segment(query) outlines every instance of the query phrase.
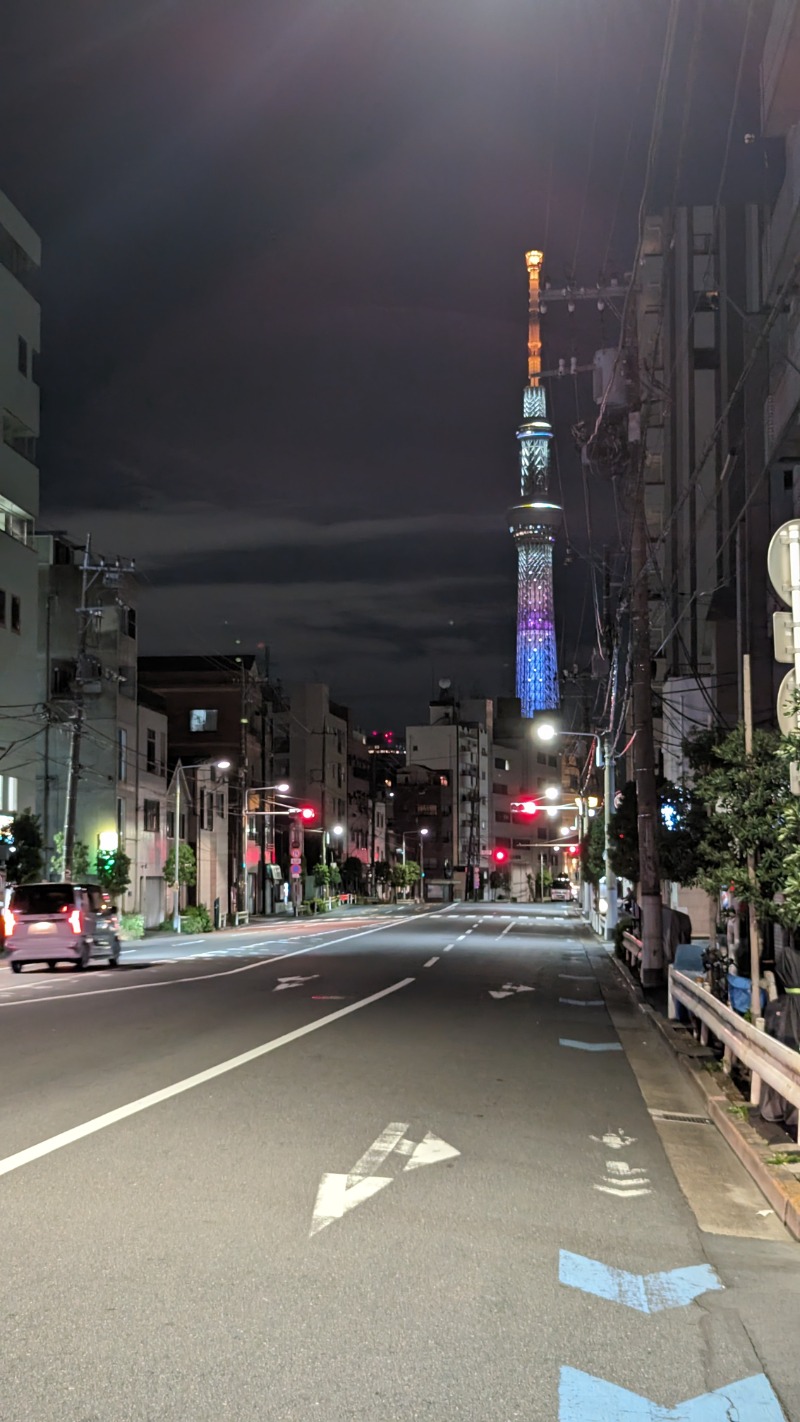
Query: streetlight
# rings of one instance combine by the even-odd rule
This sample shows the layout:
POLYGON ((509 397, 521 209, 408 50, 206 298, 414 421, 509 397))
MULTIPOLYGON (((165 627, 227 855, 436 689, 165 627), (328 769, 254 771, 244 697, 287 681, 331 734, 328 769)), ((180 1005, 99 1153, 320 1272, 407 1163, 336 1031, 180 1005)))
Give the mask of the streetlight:
POLYGON ((173 931, 180 936, 181 931, 180 910, 180 854, 181 832, 180 820, 181 810, 181 778, 184 770, 188 770, 200 768, 207 766, 222 770, 228 770, 231 765, 230 759, 222 759, 215 761, 203 760, 185 765, 179 758, 176 764, 175 775, 176 797, 174 835, 175 857, 175 878, 173 908, 173 931))
MULTIPOLYGON (((610 862, 611 840, 610 822, 614 807, 615 789, 615 758, 611 735, 608 731, 602 734, 571 731, 561 731, 556 722, 547 718, 533 723, 533 735, 543 742, 551 742, 561 733, 568 739, 586 738, 597 742, 596 765, 604 768, 604 849, 606 892, 604 901, 605 919, 605 937, 612 940, 617 921, 617 879, 610 862)), ((598 804, 597 797, 588 797, 586 812, 588 820, 596 816, 598 804)), ((583 820, 583 807, 579 807, 583 820)))
POLYGON ((424 839, 430 833, 426 827, 419 830, 420 842, 420 898, 424 902, 424 845, 424 839))
POLYGON ((560 790, 558 786, 548 786, 544 792, 545 798, 551 801, 555 801, 559 798, 560 790))

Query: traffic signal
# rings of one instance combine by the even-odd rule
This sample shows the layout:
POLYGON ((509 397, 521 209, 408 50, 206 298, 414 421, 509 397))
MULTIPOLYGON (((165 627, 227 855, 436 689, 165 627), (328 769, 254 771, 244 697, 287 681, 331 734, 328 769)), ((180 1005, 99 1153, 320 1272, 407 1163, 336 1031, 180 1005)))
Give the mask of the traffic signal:
POLYGON ((528 800, 517 802, 511 802, 511 810, 519 814, 533 816, 539 811, 540 805, 536 800, 528 800))
POLYGON ((300 810, 300 819, 308 824, 316 818, 316 810, 311 806, 302 806, 300 810))
POLYGON ((500 864, 504 863, 509 859, 508 851, 502 848, 495 848, 492 853, 492 858, 495 864, 500 864))

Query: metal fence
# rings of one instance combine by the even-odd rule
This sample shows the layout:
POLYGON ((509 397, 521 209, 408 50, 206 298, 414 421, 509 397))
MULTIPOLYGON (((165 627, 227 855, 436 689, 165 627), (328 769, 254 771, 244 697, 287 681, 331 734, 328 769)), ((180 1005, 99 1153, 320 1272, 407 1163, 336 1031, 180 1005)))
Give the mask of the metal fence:
MULTIPOLYGON (((674 1020, 678 1015, 678 1003, 701 1023, 700 1042, 707 1043, 710 1033, 724 1045, 724 1066, 728 1071, 734 1058, 751 1071, 751 1102, 757 1104, 760 1098, 760 1084, 765 1082, 793 1105, 800 1108, 800 1053, 771 1037, 720 1001, 704 985, 669 967, 668 1005, 669 1015, 674 1020)), ((800 1144, 800 1121, 797 1138, 800 1144)))

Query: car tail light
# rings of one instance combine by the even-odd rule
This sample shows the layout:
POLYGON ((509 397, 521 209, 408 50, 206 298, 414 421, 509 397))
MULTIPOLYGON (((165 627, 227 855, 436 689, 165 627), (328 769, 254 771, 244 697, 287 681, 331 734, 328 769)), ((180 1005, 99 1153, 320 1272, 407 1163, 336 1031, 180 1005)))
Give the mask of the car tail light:
POLYGON ((13 912, 5 907, 2 912, 5 937, 10 938, 13 934, 15 926, 15 918, 13 912))
POLYGON ((82 926, 81 913, 79 909, 73 909, 69 914, 68 921, 74 935, 80 935, 82 931, 82 926))

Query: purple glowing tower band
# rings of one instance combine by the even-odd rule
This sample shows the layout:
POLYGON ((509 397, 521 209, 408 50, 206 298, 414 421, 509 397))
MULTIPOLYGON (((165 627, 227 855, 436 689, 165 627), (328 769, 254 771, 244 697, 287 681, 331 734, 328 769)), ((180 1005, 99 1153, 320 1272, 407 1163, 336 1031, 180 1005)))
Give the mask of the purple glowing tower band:
POLYGON ((528 359, 529 384, 524 393, 523 421, 518 430, 520 457, 520 503, 509 511, 510 530, 516 544, 518 560, 518 596, 516 690, 523 716, 529 718, 544 710, 553 710, 559 706, 557 657, 553 607, 552 548, 561 517, 560 507, 549 500, 549 475, 550 447, 554 432, 548 420, 545 390, 538 382, 541 371, 541 347, 539 337, 539 283, 542 253, 530 252, 526 256, 529 279, 529 336, 528 359))

